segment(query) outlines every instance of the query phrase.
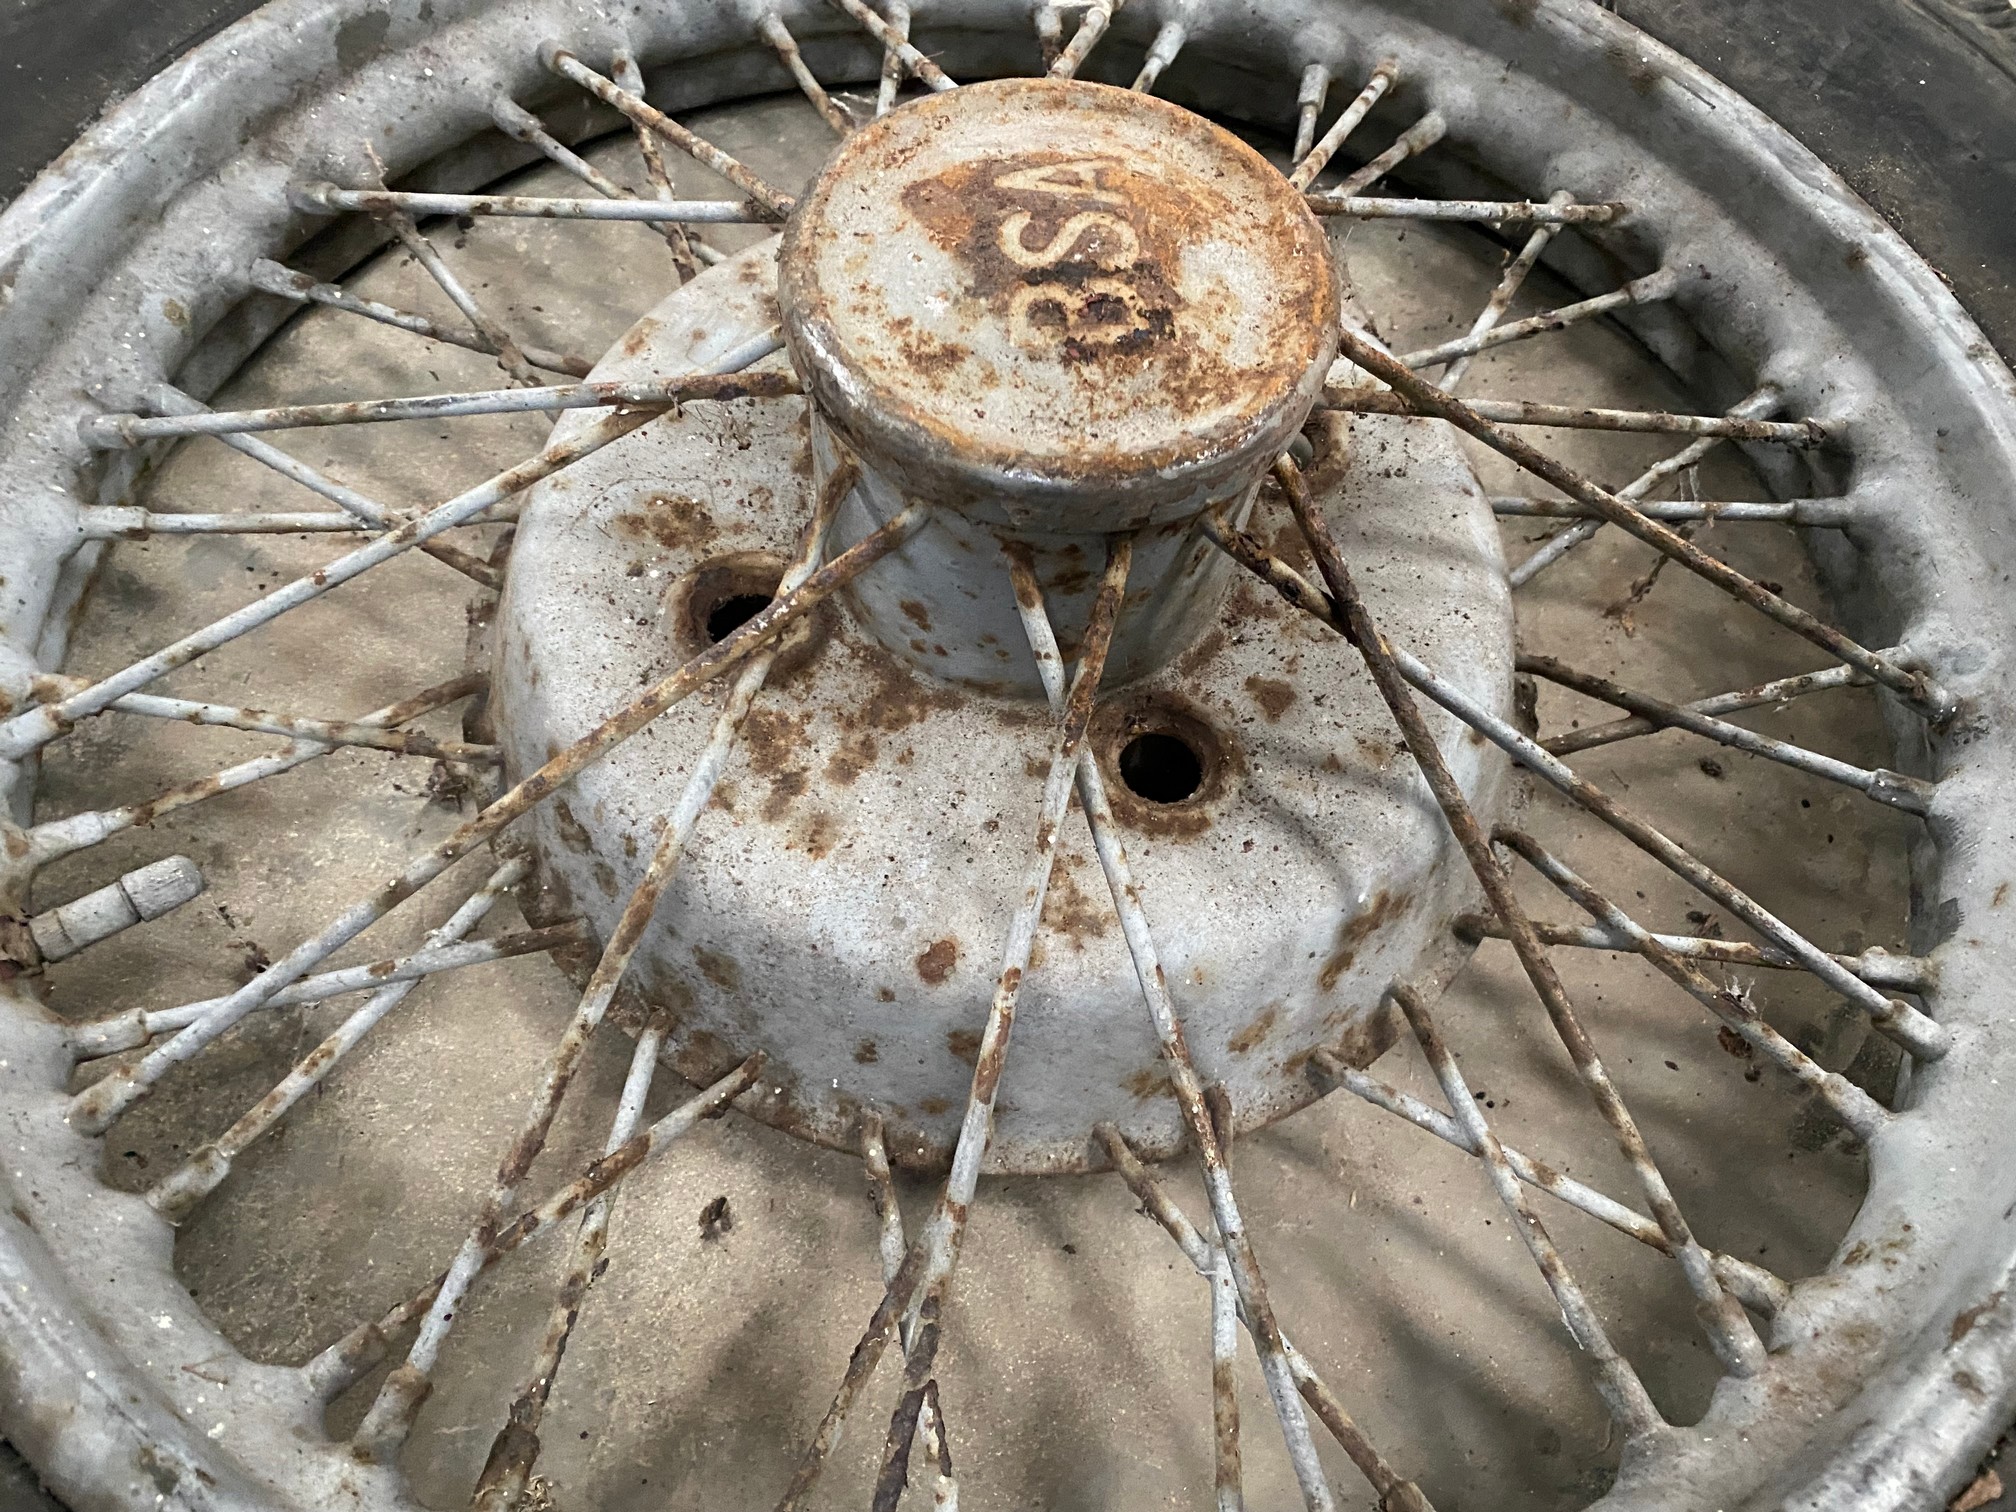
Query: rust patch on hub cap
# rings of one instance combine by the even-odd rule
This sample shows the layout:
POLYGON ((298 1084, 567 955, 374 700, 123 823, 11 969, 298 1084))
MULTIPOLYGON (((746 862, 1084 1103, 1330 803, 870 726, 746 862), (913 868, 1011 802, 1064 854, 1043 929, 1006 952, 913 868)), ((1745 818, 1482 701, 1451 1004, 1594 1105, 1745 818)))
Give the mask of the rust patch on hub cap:
POLYGON ((1010 78, 911 103, 855 133, 837 152, 787 228, 780 264, 780 300, 794 357, 824 412, 876 469, 944 502, 1050 490, 1078 506, 1129 503, 1126 519, 1054 521, 1071 529, 1108 528, 1196 508, 1234 476, 1268 460, 1302 422, 1333 357, 1339 294, 1323 231, 1279 173, 1251 148, 1202 118, 1149 96, 1077 81, 1010 78))

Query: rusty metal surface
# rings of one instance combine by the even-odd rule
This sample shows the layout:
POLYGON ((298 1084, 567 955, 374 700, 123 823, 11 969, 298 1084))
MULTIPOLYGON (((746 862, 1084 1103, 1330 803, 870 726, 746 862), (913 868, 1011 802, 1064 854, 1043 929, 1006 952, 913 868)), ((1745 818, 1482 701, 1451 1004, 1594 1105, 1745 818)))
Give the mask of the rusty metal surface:
MULTIPOLYGON (((685 1074, 703 1077, 750 1049, 767 1049, 772 1071, 741 1108, 820 1142, 852 1149, 862 1108, 883 1113, 892 1160, 926 1168, 947 1160, 977 1046, 1000 909, 1022 886, 1007 840, 1034 823, 1047 723, 1027 698, 971 690, 913 671, 863 628, 885 613, 926 645, 996 642, 1025 686, 1035 685, 997 543, 975 527, 969 579, 992 603, 929 584, 929 564, 955 556, 943 510, 909 545, 856 584, 849 613, 821 621, 818 655, 788 654, 666 904, 680 923, 653 926, 635 967, 640 993, 676 1016, 667 1040, 685 1074)), ((1377 986, 1408 961, 1432 976, 1454 965, 1439 924, 1465 906, 1463 879, 1448 877, 1433 817, 1404 799, 1406 772, 1350 650, 1324 631, 1304 636, 1262 594, 1239 589, 1165 669, 1117 692, 1095 722, 1093 742, 1131 846, 1145 847, 1141 886, 1153 918, 1191 921, 1166 947, 1202 1071, 1231 1088, 1242 1128, 1282 1115, 1311 1095, 1300 1066, 1319 1043, 1363 1062, 1389 1040, 1377 986), (1206 785, 1194 801, 1158 805, 1129 792, 1113 763, 1140 729, 1184 731, 1207 752, 1206 785), (1263 931, 1222 917, 1208 901, 1225 890, 1301 899, 1263 931), (1290 679, 1327 678, 1321 705, 1290 679), (1356 836, 1345 860, 1316 835, 1356 836), (1294 636, 1286 665, 1270 637, 1294 636)), ((514 761, 534 762, 665 660, 694 646, 688 607, 712 563, 781 562, 809 506, 811 461, 798 406, 776 403, 715 424, 700 407, 636 437, 645 462, 582 473, 530 498, 501 618, 500 738, 514 761), (704 480, 707 499, 659 485, 664 476, 704 480)), ((1068 832, 1017 1031, 1016 1061, 989 1168, 1081 1169, 1093 1123, 1110 1119, 1145 1151, 1172 1153, 1182 1129, 1088 845, 1068 832)), ((1370 418, 1343 428, 1318 478, 1338 531, 1369 559, 1412 561, 1405 586, 1370 575, 1386 614, 1474 676, 1477 697, 1510 707, 1509 631, 1495 542, 1466 466, 1421 426, 1370 418)), ((547 911, 585 914, 605 937, 643 862, 633 827, 668 803, 713 717, 700 707, 672 713, 529 823, 546 860, 547 911)), ((774 318, 767 248, 758 247, 674 294, 609 356, 615 372, 688 364, 774 318)), ((1465 787, 1487 811, 1500 802, 1502 772, 1441 721, 1435 726, 1465 787)), ((876 525, 857 493, 835 529, 844 541, 876 525)))
POLYGON ((890 114, 843 142, 787 231, 779 268, 789 343, 824 412, 874 469, 908 492, 969 508, 1022 528, 1060 526, 1059 511, 1075 507, 1081 528, 1125 529, 1191 515, 1248 476, 1298 428, 1331 360, 1336 291, 1322 232, 1269 163, 1228 133, 1171 104, 1104 86, 1051 80, 996 80, 890 114))

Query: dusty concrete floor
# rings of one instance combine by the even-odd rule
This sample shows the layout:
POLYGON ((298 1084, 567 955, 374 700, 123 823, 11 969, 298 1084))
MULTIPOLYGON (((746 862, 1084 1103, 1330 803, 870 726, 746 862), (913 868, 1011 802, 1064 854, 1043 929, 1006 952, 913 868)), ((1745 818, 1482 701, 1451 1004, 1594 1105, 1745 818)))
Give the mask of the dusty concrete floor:
MULTIPOLYGON (((542 1467, 561 1512, 767 1505, 781 1486, 881 1288, 858 1163, 733 1117, 706 1127, 623 1189, 608 1272, 592 1294, 555 1389, 542 1467), (708 1241, 700 1211, 725 1195, 735 1227, 708 1241)), ((1375 1440, 1447 1511, 1578 1506, 1607 1484, 1615 1445, 1551 1301, 1471 1161, 1341 1095, 1241 1144, 1238 1179, 1281 1318, 1375 1440)), ((458 1241, 574 995, 544 962, 511 962, 428 983, 240 1169, 188 1227, 177 1250, 181 1274, 228 1335, 254 1357, 296 1361, 433 1274, 458 1241)), ((1211 1483, 1205 1288, 1113 1177, 985 1182, 952 1301, 941 1382, 967 1506, 1125 1509, 1200 1505, 1211 1483)), ((173 816, 44 875, 42 899, 56 902, 146 859, 186 851, 211 880, 203 899, 53 972, 57 1006, 78 1016, 215 995, 286 950, 459 816, 428 796, 426 764, 351 752, 173 816)), ((1705 1242, 1796 1277, 1822 1268, 1859 1200, 1862 1162, 1850 1142, 1770 1071, 1751 1082, 1695 1005, 1630 960, 1562 951, 1563 975, 1705 1242)), ((1846 950, 1902 940, 1908 819, 1845 790, 1672 734, 1598 750, 1577 763, 1826 946, 1846 950)), ((438 563, 409 556, 166 681, 169 693, 351 716, 461 667, 468 585, 438 563)), ((1653 557, 1609 531, 1523 595, 1522 643, 1674 698, 1815 667, 1814 652, 1677 571, 1615 613, 1653 557)), ((1451 992, 1441 1017, 1506 1139, 1626 1199, 1630 1184, 1507 950, 1486 944, 1451 992)), ((665 290, 666 253, 638 229, 486 222, 449 253, 493 309, 528 340, 598 351, 665 290)), ((542 1326, 565 1246, 549 1241, 498 1271, 466 1310, 404 1465, 425 1504, 461 1505, 542 1326)), ((119 545, 76 640, 73 671, 103 670, 335 554, 331 541, 254 537, 119 545)), ((1549 1211, 1550 1225, 1619 1343, 1676 1421, 1701 1412, 1715 1372, 1672 1266, 1587 1220, 1549 1211)), ((260 1015, 108 1137, 107 1178, 142 1186, 231 1120, 351 1005, 260 1015)), ((325 312, 297 321, 248 366, 229 403, 489 386, 490 362, 325 312)), ((292 434, 286 447, 395 506, 432 502, 537 448, 542 421, 485 420, 292 434)), ((1370 225, 1341 238, 1363 298, 1403 347, 1468 322, 1496 276, 1495 252, 1463 234, 1370 225)), ((82 729, 48 760, 43 815, 148 793, 271 744, 255 737, 112 717, 82 729)), ((1690 406, 1617 331, 1582 327, 1480 361, 1470 392, 1678 408, 1690 406)), ((1542 796, 1528 824, 1657 928, 1738 930, 1607 833, 1542 796)), ((244 458, 204 442, 174 455, 148 501, 157 510, 318 507, 244 458)), ((825 128, 794 98, 717 115, 701 128, 766 173, 795 183, 826 149, 825 128)), ((1758 993, 1773 1021, 1829 1064, 1881 1080, 1890 1063, 1799 978, 1766 972, 1758 993)), ((563 1180, 598 1146, 629 1048, 612 1033, 599 1041, 530 1186, 563 1180)), ((1850 690, 1757 715, 1759 728, 1871 765, 1884 757, 1872 700, 1850 690)), ((1818 598, 1795 538, 1769 526, 1719 525, 1702 543, 1808 603, 1818 598)), ((1250 1503, 1288 1505, 1292 1484, 1250 1357, 1241 1362, 1250 1503)), ((416 940, 485 869, 474 857, 345 956, 364 961, 416 940)), ((1667 452, 1655 439, 1548 433, 1551 449, 1615 484, 1667 452)), ((364 293, 447 314, 418 268, 387 258, 352 282, 364 293)), ((863 1501, 875 1428, 859 1429, 823 1486, 821 1506, 863 1501)), ((1762 497, 1738 454, 1721 452, 1688 481, 1705 497, 1762 497)), ((1377 1073, 1436 1103, 1419 1056, 1402 1045, 1377 1073)), ((1546 695, 1542 728, 1607 717, 1575 699, 1546 695)), ((1328 1457, 1345 1506, 1370 1504, 1346 1460, 1328 1457)), ((1502 462, 1478 457, 1487 491, 1525 491, 1502 462)), ((332 1410, 337 1432, 353 1423, 376 1376, 332 1410)), ((1560 303, 1561 288, 1536 277, 1521 310, 1560 303)), ((1534 912, 1566 922, 1571 911, 1536 888, 1534 912)), ((619 141, 601 155, 635 179, 634 154, 619 141)), ((1194 1182, 1171 1170, 1186 1209, 1204 1212, 1194 1182)), ((1505 539, 1515 561, 1538 532, 1514 526, 1505 539)), ((888 1408, 886 1376, 858 1420, 888 1408)))

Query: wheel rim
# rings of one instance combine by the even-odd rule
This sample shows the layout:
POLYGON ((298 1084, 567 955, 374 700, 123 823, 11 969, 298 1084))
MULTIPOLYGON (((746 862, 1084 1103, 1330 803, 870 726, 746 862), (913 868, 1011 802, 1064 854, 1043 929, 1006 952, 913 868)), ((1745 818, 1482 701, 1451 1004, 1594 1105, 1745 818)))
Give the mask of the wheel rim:
MULTIPOLYGON (((1939 777, 1914 874, 1914 940, 1939 974, 1927 1001, 1952 1049, 1914 1075, 1909 1109, 1872 1137, 1869 1191, 1831 1271, 1798 1287, 1772 1320, 1773 1361, 1752 1382, 1725 1381, 1705 1423, 1627 1460, 1615 1505, 1778 1494, 1907 1506, 1940 1493, 1993 1428, 2007 1394, 1998 1308, 2008 1256, 1998 1234, 2007 1196, 1993 1133, 1998 1092, 1994 853, 2003 689, 1990 536, 2012 461, 2009 379, 1927 269, 1767 123, 1691 68, 1592 10, 1524 6, 1438 36, 1400 10, 1342 7, 1259 32, 1247 18, 1124 11, 1093 62, 1132 61, 1168 21, 1189 24, 1178 60, 1210 57, 1211 72, 1169 71, 1167 93, 1236 118, 1255 115, 1246 78, 1274 80, 1266 125, 1293 125, 1291 77, 1310 60, 1353 82, 1393 52, 1410 120, 1431 104, 1448 120, 1448 144, 1406 164, 1426 193, 1541 198, 1558 188, 1631 205, 1629 217, 1556 239, 1551 265, 1592 293, 1645 268, 1713 264, 1709 286, 1634 311, 1632 330, 1714 410, 1767 380, 1780 387, 1783 411, 1835 427, 1814 462, 1759 449, 1753 460, 1779 497, 1849 500, 1812 550, 1863 645, 1903 646, 1958 708, 1935 725, 1895 701, 1896 766, 1939 777), (1482 110, 1485 57, 1513 58, 1518 74, 1482 110), (1776 1402, 1826 1416, 1821 1432, 1789 1429, 1776 1402), (1708 186, 1769 213, 1717 210, 1708 186), (1582 111, 1565 125, 1546 111, 1572 92, 1582 111), (1846 1451, 1850 1429, 1874 1419, 1884 1431, 1846 1451), (1798 1450, 1797 1468, 1774 1486, 1767 1467, 1798 1450), (1913 382, 1885 381, 1903 352, 1912 353, 1913 382)), ((549 38, 598 60, 627 40, 646 62, 720 54, 653 93, 683 109, 776 86, 776 58, 744 15, 666 18, 651 35, 616 36, 609 22, 499 6, 378 25, 360 11, 302 4, 263 11, 138 96, 8 214, 13 299, 3 330, 20 386, 6 445, 22 607, 8 627, 20 694, 32 669, 59 664, 66 622, 99 553, 76 547, 78 507, 124 500, 130 449, 96 455, 74 440, 80 419, 138 407, 162 377, 206 394, 284 312, 241 301, 252 260, 292 251, 306 223, 286 207, 289 182, 366 183, 371 164, 308 148, 308 119, 277 112, 318 91, 317 142, 375 137, 393 181, 433 160, 439 186, 476 188, 523 158, 471 140, 499 89, 543 106, 559 98, 535 50, 549 38), (240 153, 239 127, 257 118, 264 151, 240 153)), ((9 1078, 28 1200, 7 1223, 11 1434, 80 1505, 179 1495, 195 1503, 402 1495, 393 1473, 291 1438, 321 1412, 297 1371, 233 1364, 231 1385, 149 1380, 145 1330, 161 1326, 235 1355, 171 1279, 168 1233, 148 1207, 97 1186, 94 1149, 62 1124, 71 1061, 59 1028, 25 993, 11 1004, 9 1078), (92 1246, 118 1256, 130 1290, 71 1289, 58 1267, 92 1246), (62 1423, 65 1406, 105 1420, 104 1438, 62 1423)), ((953 78, 1030 70, 1037 61, 1025 18, 971 5, 917 18, 953 78)), ((865 81, 880 67, 881 47, 837 12, 784 9, 820 78, 865 81)), ((372 237, 342 246, 339 233, 322 243, 333 269, 355 264, 372 237)), ((15 812, 26 823, 31 782, 16 780, 15 812)))

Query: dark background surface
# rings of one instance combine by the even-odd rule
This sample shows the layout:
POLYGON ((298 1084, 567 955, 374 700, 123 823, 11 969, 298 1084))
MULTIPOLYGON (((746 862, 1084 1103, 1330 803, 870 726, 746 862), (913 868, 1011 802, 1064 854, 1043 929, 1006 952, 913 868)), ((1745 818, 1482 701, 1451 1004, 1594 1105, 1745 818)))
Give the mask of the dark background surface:
MULTIPOLYGON (((1978 15, 1961 0, 1609 0, 1609 8, 1702 65, 1772 115, 1835 169, 1929 258, 2006 356, 2016 360, 2016 11, 1978 15)), ((102 110, 183 52, 255 7, 246 0, 0 0, 0 203, 10 199, 102 110)), ((52 1506, 35 1491, 32 1476, 0 1443, 0 1512, 42 1512, 52 1506)), ((2013 1504, 1997 1497, 1984 1512, 2013 1504)))

